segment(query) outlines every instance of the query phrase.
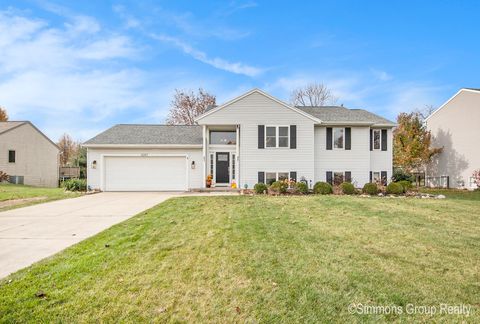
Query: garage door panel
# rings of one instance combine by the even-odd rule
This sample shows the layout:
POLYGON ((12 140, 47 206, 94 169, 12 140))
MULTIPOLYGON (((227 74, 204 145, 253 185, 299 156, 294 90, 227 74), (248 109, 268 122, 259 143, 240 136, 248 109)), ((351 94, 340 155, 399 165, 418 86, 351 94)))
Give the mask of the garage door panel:
POLYGON ((146 157, 132 156, 111 156, 105 158, 105 191, 181 191, 186 190, 186 158, 175 156, 150 156, 146 157))

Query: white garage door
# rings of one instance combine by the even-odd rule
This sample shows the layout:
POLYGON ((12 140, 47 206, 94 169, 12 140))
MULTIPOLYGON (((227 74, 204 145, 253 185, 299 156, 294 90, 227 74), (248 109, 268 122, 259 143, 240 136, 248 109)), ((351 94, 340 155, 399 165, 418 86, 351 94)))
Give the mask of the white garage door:
POLYGON ((109 156, 105 158, 105 191, 182 191, 187 190, 186 179, 186 157, 170 156, 109 156))

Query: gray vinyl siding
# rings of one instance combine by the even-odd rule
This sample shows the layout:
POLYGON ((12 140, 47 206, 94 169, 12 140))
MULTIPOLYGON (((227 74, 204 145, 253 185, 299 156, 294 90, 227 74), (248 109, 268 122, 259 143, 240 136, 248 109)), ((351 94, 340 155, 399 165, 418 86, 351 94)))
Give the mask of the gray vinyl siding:
POLYGON ((308 180, 314 180, 314 121, 259 93, 255 92, 228 106, 201 119, 200 124, 213 125, 240 125, 240 181, 239 186, 243 187, 246 183, 250 189, 257 183, 258 171, 284 172, 297 171, 297 179, 304 177, 308 180), (281 148, 272 148, 258 149, 258 125, 297 125, 297 149, 281 148))
POLYGON ((320 181, 326 181, 326 171, 340 172, 351 171, 352 183, 357 187, 362 187, 365 183, 369 182, 370 160, 369 139, 369 127, 351 127, 351 150, 339 149, 332 148, 332 150, 326 150, 326 127, 318 126, 315 129, 315 182, 320 181))

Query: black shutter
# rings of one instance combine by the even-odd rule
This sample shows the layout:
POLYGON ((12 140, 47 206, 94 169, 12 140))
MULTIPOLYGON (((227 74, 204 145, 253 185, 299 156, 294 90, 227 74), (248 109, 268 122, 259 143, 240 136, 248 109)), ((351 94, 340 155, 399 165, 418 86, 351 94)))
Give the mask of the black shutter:
POLYGON ((292 149, 296 149, 297 145, 297 143, 296 138, 297 140, 296 131, 296 125, 291 125, 290 128, 290 148, 292 149))
POLYGON ((297 180, 297 172, 295 171, 290 171, 290 179, 296 182, 297 180))
POLYGON ((372 171, 370 171, 369 176, 369 181, 371 184, 372 180, 372 171))
POLYGON ((328 150, 332 150, 332 128, 328 127, 326 129, 326 149, 328 150))
POLYGON ((333 178, 332 171, 327 171, 326 174, 326 182, 331 184, 332 186, 333 184, 333 178))
POLYGON ((345 128, 345 150, 351 150, 351 129, 352 128, 349 127, 345 128))
POLYGON ((265 139, 265 126, 263 125, 258 125, 258 148, 260 149, 264 149, 265 139))
POLYGON ((265 172, 258 172, 258 183, 265 183, 265 172))
POLYGON ((385 171, 381 171, 381 180, 383 185, 387 185, 387 172, 385 171))
POLYGON ((387 131, 386 129, 382 129, 381 132, 381 150, 383 151, 387 151, 387 131))
POLYGON ((373 131, 374 130, 370 129, 370 151, 374 150, 373 149, 373 131))
POLYGON ((345 177, 344 181, 347 182, 351 182, 351 171, 345 171, 345 177))

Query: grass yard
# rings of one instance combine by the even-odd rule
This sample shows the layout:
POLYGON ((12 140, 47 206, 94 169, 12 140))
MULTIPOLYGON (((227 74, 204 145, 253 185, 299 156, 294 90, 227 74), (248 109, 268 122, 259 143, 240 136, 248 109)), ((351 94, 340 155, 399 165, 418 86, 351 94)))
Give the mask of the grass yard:
POLYGON ((0 183, 0 211, 13 208, 23 207, 34 204, 49 201, 79 196, 79 193, 66 193, 63 188, 42 188, 23 185, 19 185, 0 183), (17 204, 10 204, 5 202, 20 199, 24 200, 17 204), (38 198, 38 200, 32 200, 32 198, 38 198))
POLYGON ((451 199, 470 200, 476 200, 480 202, 480 190, 468 191, 470 190, 450 189, 438 189, 422 188, 420 191, 422 192, 439 195, 437 194, 442 194, 451 199))
POLYGON ((172 199, 123 223, 117 225, 50 258, 18 272, 0 281, 0 322, 280 322, 413 321, 480 321, 480 200, 387 199, 332 196, 275 197, 224 196, 220 197, 182 197, 172 199), (443 314, 429 315, 371 315, 349 314, 348 307, 352 302, 366 305, 429 306, 469 304, 473 307, 470 317, 443 314))

